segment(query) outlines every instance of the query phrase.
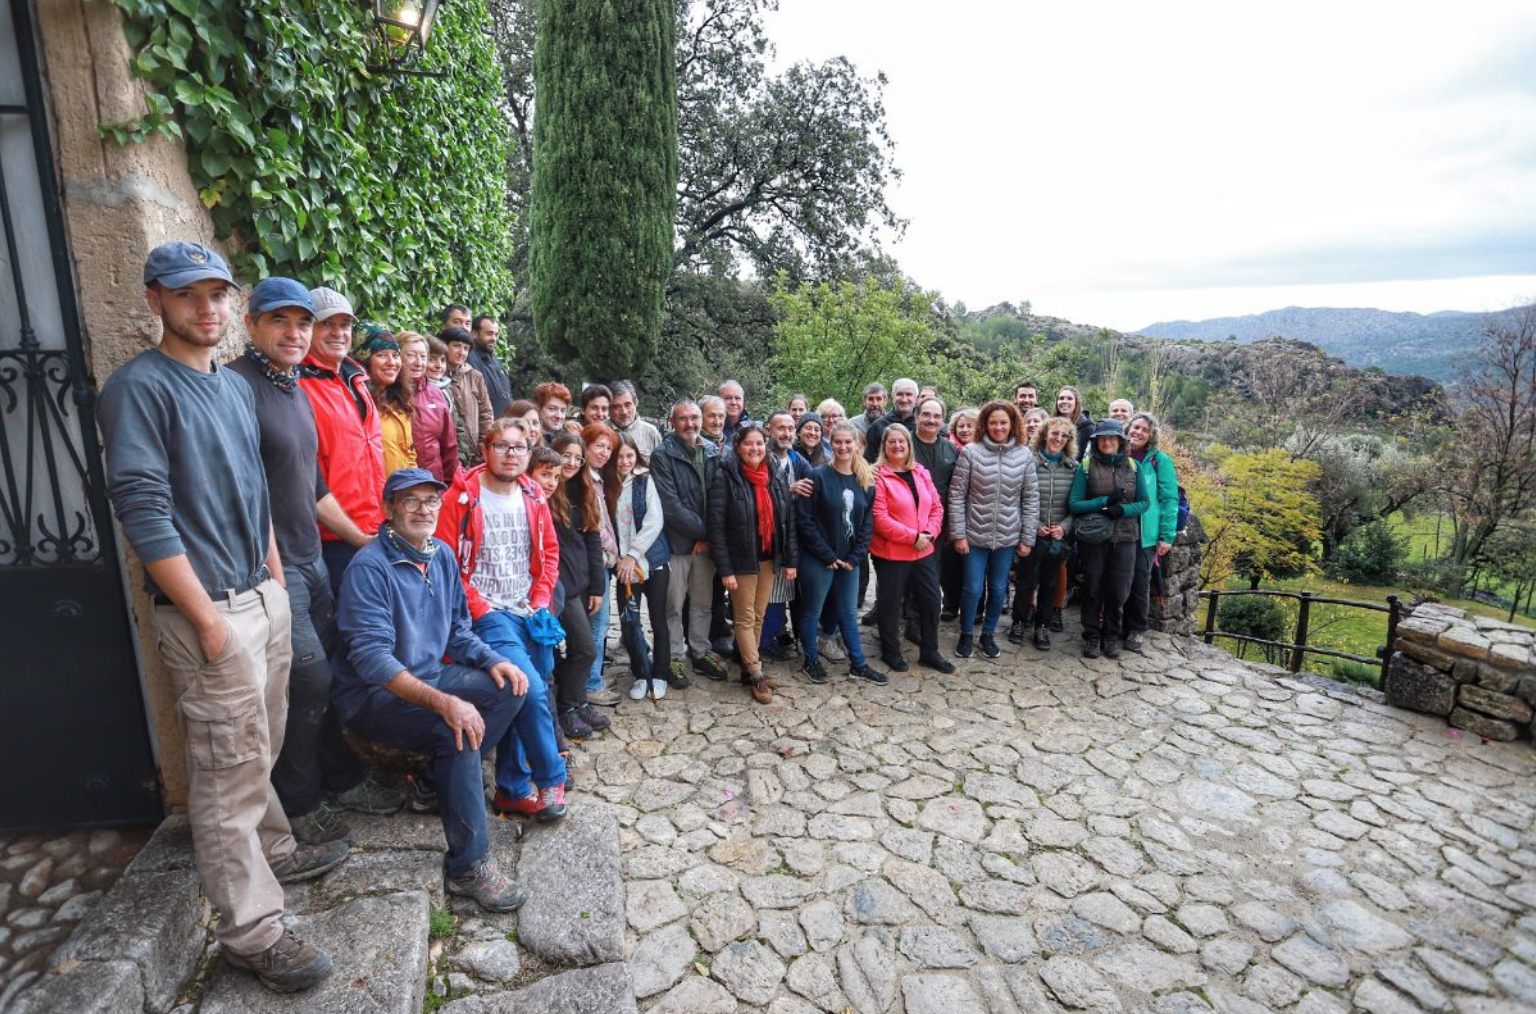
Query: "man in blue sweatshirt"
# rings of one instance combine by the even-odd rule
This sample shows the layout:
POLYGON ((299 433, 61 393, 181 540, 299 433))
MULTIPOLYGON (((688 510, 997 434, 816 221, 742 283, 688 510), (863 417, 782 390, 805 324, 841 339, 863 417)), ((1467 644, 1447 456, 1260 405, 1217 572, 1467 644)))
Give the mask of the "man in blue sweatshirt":
POLYGON ((481 755, 482 745, 500 743, 525 701, 528 676, 475 635, 453 550, 434 536, 445 486, 424 468, 403 468, 387 477, 383 492, 384 523, 378 537, 355 555, 343 578, 337 616, 343 651, 334 668, 332 700, 347 726, 366 739, 428 754, 447 844, 445 863, 448 892, 469 897, 489 911, 508 912, 522 905, 525 893, 497 870, 489 849, 481 755))
POLYGON ((163 323, 161 342, 117 370, 101 389, 99 416, 104 437, 108 495, 126 537, 145 566, 146 588, 154 601, 153 622, 185 737, 189 819, 202 890, 219 913, 218 936, 229 964, 252 971, 266 987, 286 993, 315 986, 331 973, 331 958, 283 926, 284 895, 280 884, 320 875, 349 858, 345 843, 297 844, 269 779, 284 739, 291 658, 290 606, 274 533, 251 388, 237 372, 216 363, 215 352, 228 331, 235 282, 219 253, 198 244, 172 241, 151 251, 143 272, 147 304, 163 323))

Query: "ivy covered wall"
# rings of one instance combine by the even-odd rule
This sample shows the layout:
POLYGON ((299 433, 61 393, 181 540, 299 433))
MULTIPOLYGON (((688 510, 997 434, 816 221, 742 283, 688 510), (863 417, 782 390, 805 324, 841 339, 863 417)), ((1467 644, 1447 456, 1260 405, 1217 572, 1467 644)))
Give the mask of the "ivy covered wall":
POLYGON ((153 87, 147 116, 135 123, 107 124, 102 129, 125 144, 159 130, 184 139, 192 178, 234 256, 234 270, 245 283, 273 274, 290 275, 311 286, 328 285, 350 296, 361 315, 407 327, 435 329, 437 310, 452 300, 498 315, 512 302, 511 215, 507 201, 507 166, 513 141, 500 105, 503 88, 484 0, 449 0, 441 6, 421 68, 447 70, 443 78, 384 76, 365 69, 374 59, 369 11, 355 0, 114 0, 124 12, 134 71, 153 87))

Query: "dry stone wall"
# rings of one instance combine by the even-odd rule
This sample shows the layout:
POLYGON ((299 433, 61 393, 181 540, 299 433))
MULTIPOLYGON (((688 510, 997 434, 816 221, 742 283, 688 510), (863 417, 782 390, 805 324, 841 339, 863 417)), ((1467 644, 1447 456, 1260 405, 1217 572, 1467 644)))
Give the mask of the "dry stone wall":
POLYGON ((1164 595, 1153 597, 1149 616, 1152 628, 1165 633, 1184 636, 1193 636, 1197 629, 1199 569, 1206 538, 1198 518, 1191 514, 1185 530, 1178 535, 1174 547, 1161 561, 1164 595))
POLYGON ((1396 650, 1390 664, 1385 690, 1387 703, 1415 711, 1446 716, 1452 725, 1488 739, 1505 741, 1530 736, 1536 695, 1536 630, 1487 617, 1469 615, 1465 610, 1430 602, 1416 608, 1399 623, 1396 650))

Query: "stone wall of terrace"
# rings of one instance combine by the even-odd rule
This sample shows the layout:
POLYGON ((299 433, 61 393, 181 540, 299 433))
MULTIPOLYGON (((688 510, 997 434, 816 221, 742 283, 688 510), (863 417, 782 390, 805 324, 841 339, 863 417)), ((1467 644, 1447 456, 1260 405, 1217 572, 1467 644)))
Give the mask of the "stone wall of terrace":
POLYGON ((1416 608, 1399 623, 1397 641, 1384 690, 1388 704, 1420 712, 1446 716, 1452 725, 1488 739, 1505 741, 1530 736, 1536 695, 1536 630, 1482 616, 1469 615, 1465 610, 1430 602, 1416 608))

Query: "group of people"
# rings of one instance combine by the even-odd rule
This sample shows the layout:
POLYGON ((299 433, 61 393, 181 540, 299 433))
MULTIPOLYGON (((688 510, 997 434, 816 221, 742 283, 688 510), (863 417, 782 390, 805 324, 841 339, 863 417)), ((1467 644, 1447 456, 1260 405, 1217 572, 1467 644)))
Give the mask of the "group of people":
POLYGON ((458 304, 445 308, 435 337, 360 320, 342 292, 269 277, 249 290, 244 318, 249 345, 228 365, 217 362, 239 289, 216 250, 182 241, 155 248, 143 268, 147 303, 162 322, 162 341, 111 375, 99 399, 111 503, 144 568, 155 628, 185 734, 189 812, 203 889, 218 911, 226 959, 277 991, 309 988, 330 973, 330 957, 282 926, 282 883, 318 876, 347 860, 351 829, 339 812, 439 812, 447 841, 446 888, 496 912, 516 909, 524 895, 492 861, 480 757, 494 755, 493 813, 549 821, 565 816, 569 744, 608 728, 602 709, 623 699, 604 674, 614 612, 635 700, 689 688, 691 675, 726 681, 732 656, 750 696, 767 705, 777 684, 763 664, 800 652, 809 682, 828 682, 827 661, 847 661, 851 677, 880 685, 889 678, 864 655, 859 625, 877 626, 879 663, 905 673, 904 639, 918 644, 917 665, 952 674, 938 641, 940 620, 960 619, 956 656, 999 656, 996 634, 1013 580, 1011 640, 1049 650, 1071 578, 1080 579, 1084 654, 1140 650, 1157 562, 1176 538, 1177 481, 1153 417, 1119 401, 1096 423, 1069 386, 1046 413, 1033 384, 1019 384, 1012 398, 949 412, 936 391, 906 379, 867 387, 860 415, 798 394, 757 422, 737 381, 669 409, 667 433, 641 418, 634 384, 540 385, 522 400, 495 354, 499 324, 458 304), (373 775, 348 742, 368 741, 426 755, 426 769, 405 781, 373 775), (875 603, 861 617, 872 569, 875 603))

